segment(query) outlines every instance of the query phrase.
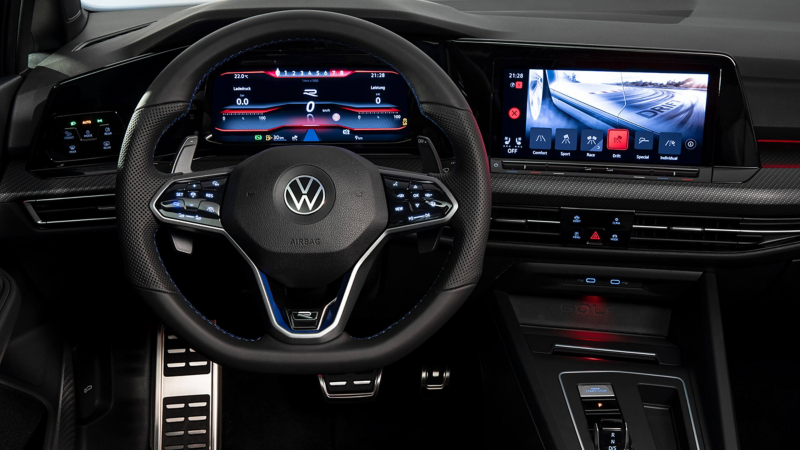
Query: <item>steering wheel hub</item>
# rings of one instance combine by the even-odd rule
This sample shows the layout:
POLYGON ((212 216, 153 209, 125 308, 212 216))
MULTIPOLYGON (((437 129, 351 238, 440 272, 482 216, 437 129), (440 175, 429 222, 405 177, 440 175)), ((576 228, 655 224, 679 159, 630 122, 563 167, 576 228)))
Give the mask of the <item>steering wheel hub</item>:
POLYGON ((231 172, 225 195, 221 221, 232 238, 247 254, 262 272, 289 287, 315 288, 325 286, 340 277, 353 266, 386 227, 388 215, 381 176, 376 166, 360 156, 341 148, 328 146, 286 146, 266 150, 241 163, 231 172))

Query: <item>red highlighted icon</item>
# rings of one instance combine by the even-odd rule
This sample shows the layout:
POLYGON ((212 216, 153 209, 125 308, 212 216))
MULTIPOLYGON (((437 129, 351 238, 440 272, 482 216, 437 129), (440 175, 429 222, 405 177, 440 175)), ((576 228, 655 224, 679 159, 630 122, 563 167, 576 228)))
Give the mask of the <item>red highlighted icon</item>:
POLYGON ((521 113, 519 109, 515 107, 514 107, 509 110, 508 114, 511 119, 515 119, 519 118, 521 113))
POLYGON ((592 235, 591 235, 589 239, 592 241, 599 241, 602 239, 597 231, 594 231, 592 235))
POLYGON ((607 146, 609 150, 628 150, 629 130, 625 129, 609 129, 607 139, 607 146))
POLYGON ((518 89, 522 89, 523 87, 523 85, 522 81, 516 81, 515 84, 515 88, 518 89))

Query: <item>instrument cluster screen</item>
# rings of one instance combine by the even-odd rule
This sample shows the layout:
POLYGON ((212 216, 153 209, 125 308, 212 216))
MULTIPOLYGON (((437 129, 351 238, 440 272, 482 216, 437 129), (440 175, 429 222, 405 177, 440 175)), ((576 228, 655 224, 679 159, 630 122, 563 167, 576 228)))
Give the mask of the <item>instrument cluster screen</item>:
POLYGON ((409 122, 409 109, 406 83, 397 72, 386 70, 291 68, 274 67, 263 70, 224 72, 216 78, 213 87, 212 116, 213 138, 222 142, 257 143, 334 142, 338 143, 353 142, 397 141, 407 137, 409 122))
POLYGON ((640 72, 527 69, 504 69, 502 82, 503 104, 499 149, 500 157, 584 162, 595 161, 629 163, 701 165, 708 98, 709 74, 693 73, 640 72))

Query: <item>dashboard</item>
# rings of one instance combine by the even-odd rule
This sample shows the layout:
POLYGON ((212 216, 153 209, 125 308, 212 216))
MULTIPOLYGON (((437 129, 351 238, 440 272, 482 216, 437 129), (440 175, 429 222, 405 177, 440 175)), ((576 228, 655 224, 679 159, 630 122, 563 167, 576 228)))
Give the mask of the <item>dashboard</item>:
MULTIPOLYGON (((631 213, 705 214, 752 218, 800 215, 786 195, 763 195, 765 189, 790 192, 799 181, 769 166, 800 167, 800 158, 780 143, 756 142, 756 134, 779 141, 788 136, 781 131, 755 125, 739 60, 711 46, 692 46, 674 36, 685 50, 642 48, 648 41, 640 34, 626 45, 598 37, 605 45, 545 43, 464 30, 461 22, 445 33, 423 20, 417 11, 399 22, 422 24, 418 29, 388 24, 437 62, 461 89, 480 128, 490 165, 498 230, 493 235, 506 242, 569 245, 570 224, 547 227, 546 222, 565 222, 565 208, 600 209, 621 213, 626 246, 638 238, 633 226, 651 226, 631 213), (546 238, 519 237, 532 231, 546 238)), ((168 173, 186 140, 196 143, 193 170, 224 168, 271 147, 301 143, 340 145, 384 167, 424 172, 440 163, 445 172, 455 166, 451 144, 421 111, 402 75, 385 62, 341 44, 302 41, 275 44, 241 54, 216 66, 198 87, 190 111, 165 132, 154 150, 155 168, 168 173), (433 153, 440 160, 432 165, 424 159, 433 153)), ((113 191, 116 164, 126 128, 140 99, 159 72, 185 48, 208 32, 186 29, 184 19, 176 16, 158 24, 173 39, 163 40, 148 26, 84 47, 64 57, 84 60, 87 67, 53 82, 30 77, 21 92, 41 96, 30 127, 16 126, 9 137, 11 160, 33 185, 81 185, 83 194, 113 191), (25 140, 23 130, 31 130, 29 148, 14 144, 25 140), (94 67, 88 60, 98 55, 113 59, 99 59, 94 67)), ((587 228, 602 228, 608 217, 588 212, 587 228)), ((15 192, 4 198, 24 199, 55 195, 43 187, 36 195, 15 192)), ((721 240, 734 249, 749 248, 744 240, 721 240)), ((209 17, 203 19, 209 28, 223 25, 209 17)), ((198 9, 215 11, 218 6, 208 5, 198 9)))

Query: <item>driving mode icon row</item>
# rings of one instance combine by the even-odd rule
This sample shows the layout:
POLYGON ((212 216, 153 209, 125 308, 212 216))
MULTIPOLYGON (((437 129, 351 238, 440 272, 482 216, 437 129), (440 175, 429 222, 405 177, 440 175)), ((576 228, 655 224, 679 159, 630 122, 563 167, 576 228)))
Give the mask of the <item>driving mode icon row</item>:
MULTIPOLYGON (((615 151, 629 150, 630 140, 630 131, 626 129, 609 129, 609 131, 589 129, 580 130, 580 139, 577 129, 556 128, 554 136, 552 128, 530 128, 530 135, 529 148, 535 150, 551 150, 554 145, 555 150, 568 151, 580 150, 590 152, 599 152, 604 150, 604 142, 608 150, 615 151)), ((682 133, 661 133, 659 137, 658 154, 680 155, 682 144, 682 133)), ((633 150, 653 150, 655 137, 654 133, 645 131, 636 131, 633 140, 633 150)), ((686 148, 692 150, 697 145, 692 138, 686 141, 686 148)))

